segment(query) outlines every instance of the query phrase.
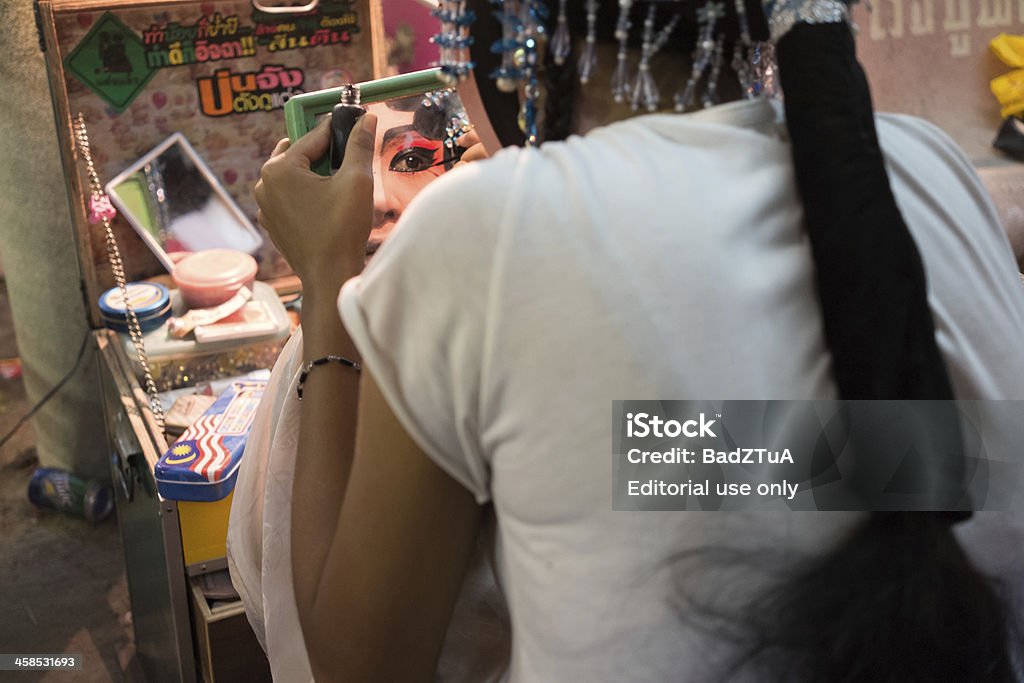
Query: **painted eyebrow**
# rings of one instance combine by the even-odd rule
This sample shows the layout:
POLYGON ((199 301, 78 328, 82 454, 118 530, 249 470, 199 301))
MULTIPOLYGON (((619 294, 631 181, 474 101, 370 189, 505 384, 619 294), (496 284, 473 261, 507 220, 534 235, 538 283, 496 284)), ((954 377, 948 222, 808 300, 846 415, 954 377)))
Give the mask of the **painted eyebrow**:
POLYGON ((384 134, 381 145, 381 151, 383 151, 392 140, 396 138, 407 134, 411 132, 416 132, 414 125, 405 125, 388 129, 384 134))

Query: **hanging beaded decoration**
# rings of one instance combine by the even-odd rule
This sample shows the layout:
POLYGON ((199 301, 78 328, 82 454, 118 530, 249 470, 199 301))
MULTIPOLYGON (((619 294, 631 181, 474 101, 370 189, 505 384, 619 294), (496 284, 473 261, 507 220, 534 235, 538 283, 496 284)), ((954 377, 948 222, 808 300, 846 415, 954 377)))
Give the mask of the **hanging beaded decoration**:
POLYGON ((495 14, 503 26, 503 37, 491 47, 492 52, 502 53, 502 63, 491 76, 496 79, 499 89, 506 92, 515 92, 521 83, 523 87, 523 102, 519 117, 519 125, 524 133, 527 146, 536 146, 539 140, 537 125, 537 104, 540 94, 538 78, 539 42, 544 33, 544 21, 547 17, 547 7, 539 0, 491 0, 496 3, 501 1, 502 11, 495 14))
POLYGON ((744 0, 735 0, 734 5, 737 15, 740 32, 740 42, 742 46, 749 47, 752 43, 749 25, 749 21, 746 12, 746 6, 744 0))
POLYGON ((723 61, 724 37, 720 34, 715 43, 714 53, 711 64, 711 69, 702 102, 704 108, 710 108, 718 103, 717 89, 718 85, 718 81, 723 61))
POLYGON ((127 291, 127 282, 124 266, 111 224, 117 213, 104 191, 91 154, 89 139, 83 113, 78 113, 74 121, 74 130, 77 150, 85 162, 90 186, 89 217, 90 223, 102 223, 105 231, 106 246, 109 263, 124 303, 130 337, 136 351, 137 358, 143 371, 145 388, 147 392, 152 415, 161 433, 165 429, 164 413, 150 367, 142 335, 136 314, 127 291))
POLYGON ((735 0, 734 4, 737 15, 740 32, 740 39, 735 43, 731 65, 736 75, 745 98, 749 99, 756 96, 753 85, 754 77, 751 61, 753 56, 753 42, 751 37, 748 18, 746 12, 746 6, 744 0, 735 0))
POLYGON ((431 13, 441 21, 440 32, 432 37, 430 41, 439 46, 439 58, 437 64, 440 68, 443 80, 453 85, 467 77, 474 65, 470 59, 469 48, 473 41, 469 30, 476 18, 474 12, 466 10, 466 0, 440 0, 439 6, 431 13))
POLYGON ((656 3, 650 2, 648 12, 643 24, 641 56, 630 102, 631 108, 635 111, 639 109, 641 104, 650 111, 655 111, 660 97, 658 90, 650 71, 649 64, 653 46, 656 11, 656 3))
POLYGON ((540 88, 538 80, 539 53, 540 47, 539 41, 545 31, 544 22, 547 18, 547 6, 538 0, 522 0, 521 17, 522 21, 523 73, 525 83, 521 127, 526 137, 526 146, 535 146, 539 144, 537 116, 540 88))
POLYGON ((515 53, 518 47, 517 37, 518 33, 518 10, 512 0, 491 0, 492 4, 500 5, 503 10, 494 13, 495 17, 502 23, 502 38, 491 46, 491 51, 502 55, 500 66, 489 75, 494 79, 499 90, 508 93, 516 92, 519 80, 522 76, 521 71, 515 64, 515 53))
POLYGON ((667 45, 672 33, 680 21, 681 14, 677 13, 671 19, 658 33, 653 42, 651 50, 650 57, 652 58, 659 53, 661 49, 667 45))
POLYGON ((551 48, 554 63, 559 66, 563 66, 571 51, 571 39, 569 31, 566 10, 566 6, 567 0, 559 0, 559 8, 556 23, 556 29, 551 39, 550 50, 551 48))
POLYGON ((648 112, 653 112, 658 109, 660 102, 660 93, 653 76, 650 72, 650 61, 667 43, 681 16, 679 13, 675 14, 659 32, 654 33, 656 7, 657 3, 651 2, 644 24, 644 29, 641 58, 631 101, 631 105, 634 111, 643 106, 648 112))
MULTIPOLYGON (((541 0, 490 0, 501 9, 494 14, 502 24, 502 37, 491 46, 491 51, 501 55, 501 62, 491 75, 500 91, 511 93, 522 89, 523 101, 518 121, 529 147, 538 144, 539 52, 545 30, 547 7, 541 0)), ((644 26, 640 61, 634 82, 629 71, 628 39, 632 25, 630 14, 635 0, 618 0, 619 12, 614 34, 619 46, 611 87, 614 101, 620 103, 628 101, 634 110, 641 108, 656 112, 660 103, 660 94, 650 69, 651 60, 668 42, 682 15, 677 12, 660 31, 655 32, 655 0, 651 0, 644 26)), ((718 103, 717 82, 724 62, 724 38, 715 32, 716 25, 725 15, 723 1, 708 0, 697 12, 699 32, 689 78, 673 99, 676 111, 684 111, 695 105, 701 80, 708 74, 708 83, 700 101, 705 108, 718 103)), ((730 60, 745 97, 776 96, 778 91, 772 45, 752 42, 744 0, 734 0, 740 32, 730 60)), ((441 31, 432 39, 440 48, 439 64, 446 80, 453 84, 467 76, 473 68, 468 49, 473 42, 468 29, 476 18, 466 7, 466 0, 441 0, 434 14, 441 22, 441 31)), ((587 31, 578 64, 580 83, 587 84, 592 78, 597 64, 596 29, 600 0, 585 0, 587 31)), ((559 0, 556 25, 549 44, 555 65, 562 66, 572 53, 572 37, 568 28, 567 0, 559 0)), ((469 124, 454 122, 453 131, 469 124)))
POLYGON ((619 0, 619 15, 615 31, 615 37, 619 42, 619 48, 617 56, 617 63, 612 82, 612 95, 615 103, 623 103, 630 91, 630 83, 628 69, 628 54, 627 50, 629 33, 632 23, 628 17, 633 4, 633 0, 619 0))
POLYGON ((695 98, 698 83, 709 65, 713 57, 716 43, 714 39, 714 28, 718 20, 724 17, 724 3, 710 0, 697 12, 698 23, 700 30, 698 41, 693 57, 693 64, 690 76, 682 91, 678 92, 674 98, 675 111, 682 112, 692 105, 695 98))
POLYGON ((596 23, 599 4, 598 0, 587 0, 585 5, 587 26, 587 31, 584 48, 578 64, 579 79, 581 84, 587 84, 597 64, 596 43, 596 23))

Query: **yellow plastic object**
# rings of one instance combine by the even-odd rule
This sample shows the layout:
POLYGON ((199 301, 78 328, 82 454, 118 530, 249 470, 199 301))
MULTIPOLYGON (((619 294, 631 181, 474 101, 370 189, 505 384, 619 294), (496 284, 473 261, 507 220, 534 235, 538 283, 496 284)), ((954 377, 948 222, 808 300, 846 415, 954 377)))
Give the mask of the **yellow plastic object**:
POLYGON ((990 41, 990 47, 994 54, 1002 61, 1010 67, 1019 68, 1024 68, 1024 36, 1015 36, 1002 33, 990 41))
POLYGON ((993 79, 990 84, 992 91, 1002 106, 1001 114, 1003 118, 1024 114, 1024 69, 1018 69, 993 79))
POLYGON ((181 531, 184 563, 188 566, 226 557, 226 541, 230 509, 233 493, 221 500, 213 502, 196 502, 178 501, 179 522, 181 531))

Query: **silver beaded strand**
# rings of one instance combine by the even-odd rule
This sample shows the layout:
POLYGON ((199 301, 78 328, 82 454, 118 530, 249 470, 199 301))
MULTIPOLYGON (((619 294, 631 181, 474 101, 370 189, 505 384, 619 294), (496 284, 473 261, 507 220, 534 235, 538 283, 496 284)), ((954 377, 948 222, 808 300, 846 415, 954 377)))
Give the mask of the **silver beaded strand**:
POLYGON ((678 92, 674 98, 675 111, 683 112, 693 104, 698 83, 712 59, 715 47, 714 30, 717 20, 724 16, 724 3, 710 0, 697 13, 698 23, 701 27, 693 57, 693 63, 690 75, 682 91, 678 92))
POLYGON ((628 57, 627 48, 629 32, 632 24, 629 18, 629 13, 633 5, 633 0, 619 0, 619 15, 615 32, 615 36, 619 43, 616 68, 612 80, 612 92, 613 100, 617 103, 623 103, 630 91, 630 84, 627 61, 628 57))
POLYGON ((710 108, 718 103, 717 89, 719 76, 723 62, 724 36, 719 35, 715 44, 710 73, 702 102, 704 108, 710 108))
POLYGON ((554 63, 559 66, 563 66, 571 51, 571 39, 568 27, 566 12, 566 6, 567 0, 559 0, 559 7, 556 25, 556 29, 551 39, 551 47, 554 63))
POLYGON ((748 19, 744 0, 734 0, 735 9, 737 14, 740 33, 740 38, 735 44, 731 64, 739 82, 744 98, 749 99, 755 96, 753 85, 753 68, 751 62, 753 55, 753 43, 750 32, 748 19))
POLYGON ((596 45, 596 21, 599 4, 598 0, 587 0, 585 7, 586 11, 587 31, 584 48, 578 64, 579 79, 581 84, 587 84, 597 64, 596 45))
POLYGON ((681 18, 681 14, 677 13, 670 20, 658 33, 653 42, 650 55, 651 58, 658 54, 667 44, 671 35, 681 18))
POLYGON ((652 53, 654 36, 654 27, 656 15, 656 3, 650 2, 648 12, 643 25, 643 32, 641 57, 630 103, 633 110, 638 110, 642 104, 647 110, 652 112, 656 110, 661 97, 650 71, 649 61, 652 53))

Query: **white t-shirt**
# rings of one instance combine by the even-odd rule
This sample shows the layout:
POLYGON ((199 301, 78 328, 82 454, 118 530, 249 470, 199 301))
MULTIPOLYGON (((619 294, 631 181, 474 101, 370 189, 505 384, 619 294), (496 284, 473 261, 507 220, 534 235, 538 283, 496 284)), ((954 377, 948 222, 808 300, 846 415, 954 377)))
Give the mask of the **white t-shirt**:
MULTIPOLYGON (((679 571, 678 553, 703 546, 774 547, 823 552, 861 513, 632 513, 612 511, 611 402, 616 399, 788 399, 836 397, 814 289, 811 253, 805 236, 780 109, 767 101, 746 101, 687 115, 649 115, 536 150, 512 150, 445 175, 410 204, 398 229, 361 277, 347 282, 338 301, 344 322, 397 417, 432 459, 483 502, 492 501, 498 518, 497 561, 513 624, 511 681, 702 681, 730 650, 679 617, 679 591, 710 577, 679 571)), ((1024 301, 1012 253, 988 197, 965 158, 944 134, 922 120, 881 115, 878 125, 898 203, 923 255, 940 346, 960 398, 1024 398, 1024 301)), ((1005 515, 979 515, 959 530, 980 563, 1013 578, 1008 569, 1024 567, 1024 523, 1005 515)))

